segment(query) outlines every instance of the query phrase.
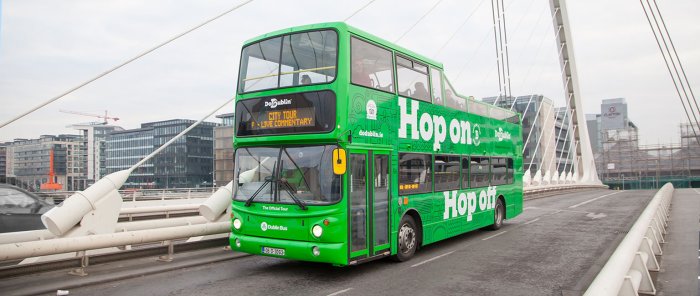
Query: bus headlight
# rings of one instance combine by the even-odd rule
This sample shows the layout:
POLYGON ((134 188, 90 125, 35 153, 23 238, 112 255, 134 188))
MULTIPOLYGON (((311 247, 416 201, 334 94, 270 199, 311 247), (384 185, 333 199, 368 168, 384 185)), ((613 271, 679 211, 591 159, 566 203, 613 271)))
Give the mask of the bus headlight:
POLYGON ((314 225, 312 228, 312 233, 315 237, 320 238, 321 234, 322 236, 323 231, 322 227, 318 225, 314 225))
POLYGON ((320 250, 317 246, 313 246, 312 249, 312 254, 315 256, 319 256, 320 254, 320 250))
POLYGON ((236 238, 235 241, 235 243, 236 247, 240 248, 241 244, 240 239, 236 238))
POLYGON ((239 230, 241 228, 242 222, 238 219, 237 218, 233 220, 233 227, 237 230, 239 230))

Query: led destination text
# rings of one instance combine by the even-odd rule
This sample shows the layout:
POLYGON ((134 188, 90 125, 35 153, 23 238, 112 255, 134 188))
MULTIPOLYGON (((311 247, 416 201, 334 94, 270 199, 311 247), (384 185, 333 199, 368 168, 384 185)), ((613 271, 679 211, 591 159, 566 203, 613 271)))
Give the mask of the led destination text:
POLYGON ((312 126, 315 124, 314 117, 314 112, 312 108, 303 108, 299 109, 294 109, 275 111, 264 112, 261 117, 265 119, 257 122, 251 122, 251 127, 254 129, 288 128, 295 127, 301 127, 312 126))

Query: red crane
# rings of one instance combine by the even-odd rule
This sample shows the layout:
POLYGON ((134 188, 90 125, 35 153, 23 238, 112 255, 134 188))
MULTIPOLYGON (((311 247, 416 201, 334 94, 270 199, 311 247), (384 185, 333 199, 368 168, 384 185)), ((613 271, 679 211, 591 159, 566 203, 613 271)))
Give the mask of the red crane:
POLYGON ((112 117, 108 115, 108 111, 106 109, 104 115, 94 114, 76 111, 66 110, 60 110, 58 111, 64 113, 73 114, 87 116, 101 118, 104 120, 101 124, 108 124, 108 120, 118 121, 120 119, 117 117, 112 117))

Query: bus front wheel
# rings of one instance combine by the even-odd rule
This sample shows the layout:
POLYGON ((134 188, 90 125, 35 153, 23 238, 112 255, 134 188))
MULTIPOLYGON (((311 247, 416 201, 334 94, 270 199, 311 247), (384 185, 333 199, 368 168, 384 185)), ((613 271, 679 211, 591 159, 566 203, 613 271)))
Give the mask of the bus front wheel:
POLYGON ((409 215, 405 215, 401 220, 399 229, 398 234, 398 249, 395 258, 398 261, 406 261, 412 258, 417 248, 418 240, 417 234, 418 234, 416 225, 413 217, 409 215))
POLYGON ((497 230, 501 228, 503 224, 503 222, 505 215, 505 208, 501 199, 499 198, 494 209, 494 222, 490 227, 491 230, 497 230))

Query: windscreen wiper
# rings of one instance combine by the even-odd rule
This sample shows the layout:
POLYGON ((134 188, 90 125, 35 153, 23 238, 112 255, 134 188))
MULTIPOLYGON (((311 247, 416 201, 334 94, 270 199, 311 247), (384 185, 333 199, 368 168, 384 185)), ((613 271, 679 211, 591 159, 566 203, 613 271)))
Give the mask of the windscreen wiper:
POLYGON ((245 206, 248 207, 249 207, 252 202, 257 196, 265 187, 266 185, 272 183, 275 177, 269 176, 265 178, 265 181, 248 200, 246 200, 245 206))
POLYGON ((290 196, 297 205, 303 210, 307 210, 307 207, 305 203, 299 199, 293 191, 293 188, 292 188, 290 183, 285 178, 281 178, 277 181, 284 186, 281 186, 288 192, 290 196))
POLYGON ((288 149, 283 149, 285 154, 286 154, 289 159, 299 173, 302 180, 304 182, 308 189, 311 189, 311 187, 305 176, 304 172, 301 169, 296 163, 287 150, 288 149))

